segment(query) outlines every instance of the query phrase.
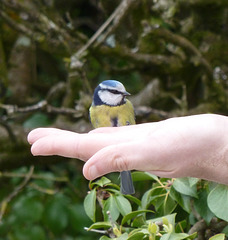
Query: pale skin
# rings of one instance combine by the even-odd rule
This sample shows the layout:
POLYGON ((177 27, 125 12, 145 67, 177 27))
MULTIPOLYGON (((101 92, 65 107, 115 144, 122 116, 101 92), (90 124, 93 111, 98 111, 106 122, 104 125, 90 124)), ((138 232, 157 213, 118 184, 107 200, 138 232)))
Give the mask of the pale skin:
POLYGON ((87 179, 92 180, 107 173, 126 170, 135 170, 146 171, 162 177, 195 177, 222 183, 228 185, 228 117, 212 114, 203 114, 193 116, 174 118, 154 123, 150 123, 114 128, 99 128, 84 134, 80 134, 63 130, 51 128, 39 128, 30 132, 28 136, 28 141, 32 145, 31 151, 34 156, 41 155, 57 155, 79 159, 85 162, 83 170, 83 174, 87 179))

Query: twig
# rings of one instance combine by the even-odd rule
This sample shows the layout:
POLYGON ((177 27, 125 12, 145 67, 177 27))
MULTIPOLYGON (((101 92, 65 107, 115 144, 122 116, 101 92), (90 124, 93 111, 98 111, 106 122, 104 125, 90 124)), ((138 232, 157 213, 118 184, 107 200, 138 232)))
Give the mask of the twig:
POLYGON ((22 190, 28 183, 31 178, 32 175, 34 171, 34 166, 31 166, 27 174, 24 179, 24 181, 15 188, 13 192, 8 195, 1 203, 0 208, 0 222, 1 222, 7 207, 10 201, 19 194, 22 190))
POLYGON ((108 234, 108 231, 95 229, 90 229, 86 227, 83 228, 87 231, 89 231, 94 232, 102 234, 108 234))
POLYGON ((144 35, 147 35, 152 34, 157 36, 155 37, 160 37, 173 43, 181 47, 186 51, 198 57, 198 58, 200 62, 205 68, 210 76, 212 76, 213 72, 213 70, 209 62, 204 58, 202 54, 189 40, 184 37, 177 34, 175 34, 168 30, 163 28, 156 28, 152 26, 151 26, 145 21, 143 22, 144 28, 144 35))
POLYGON ((174 56, 169 56, 154 54, 140 53, 136 53, 134 52, 130 49, 125 46, 123 46, 119 45, 114 48, 109 48, 105 46, 103 46, 99 48, 99 52, 106 56, 112 56, 112 58, 116 57, 118 59, 122 58, 120 59, 130 60, 130 62, 134 64, 136 70, 137 69, 145 69, 146 67, 153 70, 152 66, 158 66, 165 67, 164 71, 170 72, 170 69, 173 69, 175 71, 181 68, 182 67, 182 63, 178 57, 174 56))
POLYGON ((85 45, 80 48, 71 58, 71 68, 74 68, 75 63, 74 62, 81 58, 86 50, 92 45, 111 23, 114 22, 113 27, 113 28, 108 30, 105 35, 102 39, 99 44, 105 40, 114 27, 115 25, 115 28, 120 21, 120 20, 124 15, 124 14, 129 7, 133 0, 123 0, 115 10, 109 17, 94 34, 88 41, 85 45))
POLYGON ((204 219, 201 220, 195 223, 189 231, 188 234, 192 234, 196 232, 198 232, 205 231, 207 227, 207 225, 205 221, 204 220, 204 219))
MULTIPOLYGON (((43 175, 33 174, 31 175, 31 179, 39 179, 52 181, 59 182, 67 182, 70 180, 66 177, 52 177, 43 175)), ((21 173, 5 172, 0 172, 0 177, 13 178, 13 177, 16 178, 24 178, 28 175, 26 174, 21 173)))
MULTIPOLYGON (((46 38, 53 47, 53 42, 57 42, 57 44, 63 44, 66 48, 66 49, 70 51, 70 44, 74 43, 74 45, 78 44, 82 41, 82 37, 77 38, 73 38, 68 31, 68 29, 60 27, 57 23, 41 12, 36 11, 33 9, 28 9, 18 2, 15 1, 1 0, 6 8, 13 10, 17 14, 23 13, 27 15, 28 19, 27 20, 27 25, 19 23, 15 21, 3 11, 0 9, 0 15, 7 24, 14 29, 24 34, 38 42, 40 42, 42 38, 46 38), (29 22, 29 20, 34 22, 33 26, 29 22), (52 35, 53 31, 55 33, 53 37, 52 35), (51 39, 47 38, 51 36, 51 39)), ((76 32, 76 34, 81 36, 83 35, 76 32)))
POLYGON ((57 190, 56 190, 44 188, 36 184, 32 183, 28 185, 30 186, 28 187, 30 187, 38 191, 46 194, 53 195, 57 193, 59 191, 57 190))
POLYGON ((8 16, 5 12, 0 9, 0 15, 5 22, 11 27, 17 31, 22 33, 28 36, 33 39, 34 38, 34 34, 32 30, 19 23, 18 23, 8 16))
POLYGON ((103 35, 99 39, 99 43, 98 41, 95 45, 95 47, 98 47, 101 43, 105 41, 108 36, 119 26, 121 19, 126 15, 127 11, 130 8, 131 4, 135 1, 131 0, 124 0, 126 1, 122 1, 121 4, 120 4, 109 18, 113 18, 112 24, 112 26, 110 21, 110 26, 103 35))
POLYGON ((7 113, 9 116, 17 113, 25 113, 34 112, 40 110, 45 111, 48 113, 61 114, 66 115, 70 115, 75 117, 76 118, 82 117, 83 113, 82 111, 70 108, 60 107, 55 107, 50 105, 46 100, 43 100, 33 105, 24 107, 19 107, 16 105, 10 105, 0 104, 0 108, 4 109, 8 112, 7 113))
POLYGON ((9 137, 13 143, 16 143, 17 141, 16 137, 10 126, 9 126, 5 120, 1 119, 0 120, 0 124, 7 130, 9 137))

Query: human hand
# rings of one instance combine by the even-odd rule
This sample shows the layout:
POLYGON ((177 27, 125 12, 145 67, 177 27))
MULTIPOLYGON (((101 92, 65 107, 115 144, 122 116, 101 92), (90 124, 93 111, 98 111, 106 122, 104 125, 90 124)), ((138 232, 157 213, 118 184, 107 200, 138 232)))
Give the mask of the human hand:
POLYGON ((96 129, 87 134, 80 134, 62 130, 50 128, 39 128, 32 131, 28 136, 28 140, 32 145, 31 152, 35 155, 58 155, 80 159, 86 162, 83 169, 83 173, 86 178, 91 180, 110 172, 128 170, 138 170, 150 172, 159 176, 166 177, 196 177, 228 184, 228 136, 227 132, 228 126, 228 118, 223 116, 211 114, 205 114, 185 117, 174 118, 154 123, 150 123, 114 128, 102 128, 96 129))

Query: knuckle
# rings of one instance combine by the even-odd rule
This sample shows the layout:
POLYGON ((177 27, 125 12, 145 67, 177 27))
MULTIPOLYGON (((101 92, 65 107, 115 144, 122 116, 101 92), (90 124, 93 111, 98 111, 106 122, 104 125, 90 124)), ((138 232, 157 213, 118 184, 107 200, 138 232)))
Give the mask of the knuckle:
POLYGON ((55 138, 51 138, 50 140, 49 138, 49 144, 48 145, 44 145, 46 148, 47 153, 50 154, 54 152, 54 153, 58 153, 58 148, 56 143, 56 139, 55 138))
POLYGON ((117 171, 121 172, 122 171, 128 170, 128 161, 126 157, 122 155, 118 154, 115 154, 114 157, 113 161, 114 165, 114 168, 118 170, 117 171))
POLYGON ((81 140, 77 139, 74 139, 74 155, 79 159, 84 160, 85 157, 84 154, 83 154, 81 149, 82 145, 81 140))

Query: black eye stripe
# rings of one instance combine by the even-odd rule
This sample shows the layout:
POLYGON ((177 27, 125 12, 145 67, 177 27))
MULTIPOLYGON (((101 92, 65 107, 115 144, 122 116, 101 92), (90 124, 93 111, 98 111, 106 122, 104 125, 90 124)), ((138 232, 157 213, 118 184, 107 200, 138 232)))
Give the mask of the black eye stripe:
POLYGON ((122 93, 117 90, 108 89, 108 91, 114 94, 120 94, 122 93))

